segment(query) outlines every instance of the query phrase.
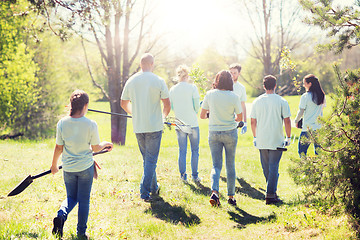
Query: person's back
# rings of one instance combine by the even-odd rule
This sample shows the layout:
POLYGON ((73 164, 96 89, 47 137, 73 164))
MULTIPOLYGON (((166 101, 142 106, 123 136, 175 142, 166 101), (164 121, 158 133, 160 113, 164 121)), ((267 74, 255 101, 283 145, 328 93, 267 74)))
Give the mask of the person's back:
POLYGON ((131 100, 132 106, 133 125, 135 133, 150 132, 160 131, 163 129, 162 116, 162 112, 161 107, 160 100, 168 97, 164 95, 164 92, 167 92, 166 86, 164 81, 152 72, 139 72, 130 78, 127 83, 122 98, 125 99, 131 100))
POLYGON ((238 110, 242 111, 239 99, 237 95, 231 91, 222 91, 218 89, 214 89, 207 92, 206 99, 207 101, 204 100, 204 108, 209 109, 210 114, 209 121, 209 131, 225 131, 237 128, 237 122, 236 124, 234 112, 238 110))
MULTIPOLYGON (((256 133, 257 139, 257 148, 262 149, 271 149, 276 150, 276 147, 280 147, 282 145, 284 137, 283 134, 283 123, 284 113, 288 113, 288 105, 286 100, 280 96, 276 94, 267 94, 265 93, 257 98, 253 103, 252 115, 256 116, 257 124, 257 129, 256 133)), ((285 117, 289 117, 288 115, 285 117)))
POLYGON ((198 127, 197 112, 199 109, 199 95, 196 86, 192 84, 185 82, 180 82, 174 86, 170 90, 170 99, 171 105, 176 117, 186 124, 190 125, 192 127, 198 127))
POLYGON ((94 121, 89 119, 84 116, 80 118, 73 118, 68 116, 63 118, 58 122, 57 127, 57 144, 64 145, 64 150, 62 156, 63 167, 64 171, 72 172, 76 172, 84 170, 92 166, 93 164, 92 150, 89 145, 94 145, 99 144, 99 137, 97 125, 94 121))
POLYGON ((304 109, 304 115, 303 120, 302 131, 307 131, 308 127, 309 128, 313 130, 317 130, 321 128, 321 124, 318 121, 318 117, 322 115, 324 104, 317 105, 312 99, 312 94, 311 92, 307 92, 302 95, 299 106, 300 109, 304 109))

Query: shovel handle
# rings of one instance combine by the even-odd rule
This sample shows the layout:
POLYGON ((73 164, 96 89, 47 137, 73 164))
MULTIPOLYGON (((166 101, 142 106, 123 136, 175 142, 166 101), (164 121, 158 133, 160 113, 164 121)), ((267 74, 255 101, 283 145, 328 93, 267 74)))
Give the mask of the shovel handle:
MULTIPOLYGON (((32 179, 36 179, 40 177, 44 176, 51 173, 51 170, 46 170, 48 171, 45 171, 41 173, 34 176, 31 176, 32 179)), ((108 147, 107 147, 102 150, 98 152, 94 152, 93 155, 93 156, 104 153, 108 152, 108 147)), ((60 164, 59 169, 62 169, 62 167, 60 164)))

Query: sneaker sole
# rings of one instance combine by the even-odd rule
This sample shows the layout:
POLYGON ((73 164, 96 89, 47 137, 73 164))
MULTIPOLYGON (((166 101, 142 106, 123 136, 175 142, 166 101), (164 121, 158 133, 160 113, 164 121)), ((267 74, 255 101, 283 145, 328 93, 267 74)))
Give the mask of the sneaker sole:
POLYGON ((209 201, 212 206, 212 207, 216 207, 220 206, 220 202, 219 204, 216 200, 212 199, 210 199, 209 201))

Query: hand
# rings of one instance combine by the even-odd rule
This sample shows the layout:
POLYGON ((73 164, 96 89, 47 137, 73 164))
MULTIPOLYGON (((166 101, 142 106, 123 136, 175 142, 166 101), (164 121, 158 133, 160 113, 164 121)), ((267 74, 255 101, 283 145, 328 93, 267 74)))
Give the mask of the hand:
POLYGON ((253 143, 256 148, 256 137, 253 138, 253 143))
POLYGON ((59 167, 58 166, 54 166, 52 165, 50 169, 52 174, 54 174, 58 172, 59 171, 59 167))
POLYGON ((245 121, 244 125, 241 130, 241 134, 245 134, 247 131, 247 124, 245 121))
POLYGON ((284 147, 289 146, 291 143, 291 138, 290 137, 286 137, 286 138, 283 144, 284 147))

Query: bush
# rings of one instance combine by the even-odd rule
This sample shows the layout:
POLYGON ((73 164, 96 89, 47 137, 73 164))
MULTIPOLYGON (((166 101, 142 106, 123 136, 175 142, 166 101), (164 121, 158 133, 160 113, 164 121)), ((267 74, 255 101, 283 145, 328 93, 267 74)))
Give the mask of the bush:
POLYGON ((344 206, 345 210, 354 220, 354 225, 360 237, 359 227, 360 225, 360 114, 359 110, 360 104, 360 69, 349 72, 343 77, 336 66, 335 70, 339 82, 339 86, 333 96, 335 100, 333 108, 333 114, 326 119, 322 118, 323 127, 316 134, 311 132, 309 140, 321 144, 321 150, 319 155, 315 157, 306 157, 299 159, 292 159, 294 165, 290 168, 290 173, 296 183, 305 186, 305 192, 307 196, 319 196, 324 201, 330 203, 330 205, 337 204, 344 206))

